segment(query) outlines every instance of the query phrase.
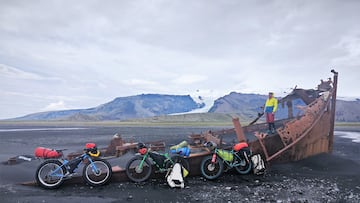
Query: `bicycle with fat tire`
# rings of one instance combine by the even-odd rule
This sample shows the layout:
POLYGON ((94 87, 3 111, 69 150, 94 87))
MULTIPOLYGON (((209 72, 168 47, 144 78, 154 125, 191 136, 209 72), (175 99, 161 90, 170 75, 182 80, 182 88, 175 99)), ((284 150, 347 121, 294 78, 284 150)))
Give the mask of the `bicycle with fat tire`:
MULTIPOLYGON (((82 172, 82 176, 86 183, 92 186, 99 186, 108 183, 112 176, 112 168, 109 162, 103 159, 99 158, 100 152, 94 143, 87 143, 83 154, 69 161, 61 156, 61 158, 53 159, 47 159, 38 166, 35 177, 37 184, 42 187, 46 189, 54 189, 59 187, 63 184, 64 180, 71 178, 75 173, 74 171, 84 162, 84 166, 82 172)), ((62 150, 56 150, 62 155, 62 150)))
POLYGON ((223 172, 233 168, 240 174, 249 174, 252 168, 251 152, 246 146, 248 144, 241 143, 245 148, 237 150, 231 149, 233 150, 226 150, 217 148, 216 144, 212 142, 208 142, 204 145, 212 150, 212 155, 204 157, 201 163, 201 173, 206 179, 213 180, 219 177, 223 172))

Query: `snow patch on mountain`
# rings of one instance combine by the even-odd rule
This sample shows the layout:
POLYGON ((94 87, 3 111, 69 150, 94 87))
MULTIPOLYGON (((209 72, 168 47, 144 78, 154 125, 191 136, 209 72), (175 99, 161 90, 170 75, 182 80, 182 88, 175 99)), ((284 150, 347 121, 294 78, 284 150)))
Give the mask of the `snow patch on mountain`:
POLYGON ((196 90, 195 92, 191 93, 190 94, 191 97, 196 103, 205 105, 201 108, 196 109, 186 112, 171 114, 172 115, 178 115, 196 113, 207 113, 213 105, 215 100, 219 97, 219 96, 215 94, 211 91, 210 90, 206 91, 204 91, 196 90))

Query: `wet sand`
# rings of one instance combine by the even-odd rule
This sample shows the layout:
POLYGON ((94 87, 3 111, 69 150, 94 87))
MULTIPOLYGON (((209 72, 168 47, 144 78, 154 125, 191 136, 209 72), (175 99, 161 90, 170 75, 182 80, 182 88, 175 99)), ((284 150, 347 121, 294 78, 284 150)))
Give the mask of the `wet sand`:
MULTIPOLYGON (((261 176, 249 175, 238 175, 232 172, 226 173, 215 181, 208 181, 201 177, 191 177, 186 179, 186 189, 171 189, 163 179, 153 179, 145 183, 137 184, 129 182, 119 183, 112 182, 104 187, 93 187, 83 184, 66 184, 56 190, 45 190, 35 186, 24 186, 19 183, 34 180, 35 171, 39 161, 24 162, 16 165, 6 165, 0 164, 0 192, 1 202, 130 202, 360 202, 360 143, 353 142, 350 138, 342 138, 348 129, 343 127, 335 132, 334 150, 332 154, 322 154, 297 162, 282 164, 275 164, 270 167, 265 175, 261 176)), ((168 145, 175 144, 187 138, 189 134, 208 130, 210 127, 200 128, 191 128, 183 127, 179 128, 133 127, 84 127, 53 130, 20 130, 27 127, 18 126, 19 131, 0 131, 1 147, 0 162, 5 161, 9 158, 18 155, 32 154, 36 146, 44 146, 52 148, 68 148, 68 152, 81 150, 86 142, 96 142, 99 147, 107 147, 113 134, 120 133, 126 141, 133 139, 137 141, 165 140, 168 145)), ((122 165, 123 161, 114 159, 110 163, 122 165)), ((0 126, 0 129, 14 128, 14 126, 0 126)), ((352 133, 360 130, 351 128, 352 133)), ((131 157, 131 153, 122 158, 131 157)))

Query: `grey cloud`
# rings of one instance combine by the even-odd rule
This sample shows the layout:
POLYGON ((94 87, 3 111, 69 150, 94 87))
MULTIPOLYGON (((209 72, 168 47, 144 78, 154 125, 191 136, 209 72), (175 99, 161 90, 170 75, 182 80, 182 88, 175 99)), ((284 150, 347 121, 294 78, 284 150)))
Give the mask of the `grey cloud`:
MULTIPOLYGON (((1 1, 0 14, 0 64, 18 68, 17 76, 39 78, 53 78, 52 82, 44 80, 30 80, 25 83, 18 78, 16 82, 8 77, 0 81, 3 90, 21 93, 23 85, 29 87, 35 94, 54 96, 46 101, 21 97, 33 103, 33 111, 61 101, 70 106, 89 106, 105 102, 115 97, 150 92, 154 93, 187 94, 198 89, 205 94, 222 96, 232 91, 250 91, 259 93, 266 92, 268 88, 274 90, 287 89, 297 85, 302 85, 308 88, 314 87, 321 77, 328 77, 331 68, 337 68, 343 81, 339 89, 339 95, 348 96, 360 96, 359 92, 349 84, 359 81, 360 29, 357 25, 360 18, 360 1, 261 1, 169 1, 165 0, 147 1, 99 1, 95 0, 81 1, 14 1, 1 1), (65 99, 54 98, 56 92, 65 99), (86 96, 92 98, 92 101, 81 99, 86 96)), ((16 101, 12 106, 10 97, 3 106, 19 109, 22 104, 16 101)), ((23 112, 29 112, 32 107, 25 105, 23 112)), ((13 69, 5 69, 8 76, 13 69)), ((5 68, 0 69, 4 78, 5 68)), ((13 95, 12 100, 21 98, 13 95)))
POLYGON ((8 66, 4 64, 0 64, 0 77, 6 77, 16 79, 34 80, 40 80, 47 79, 37 74, 20 70, 16 68, 8 66))

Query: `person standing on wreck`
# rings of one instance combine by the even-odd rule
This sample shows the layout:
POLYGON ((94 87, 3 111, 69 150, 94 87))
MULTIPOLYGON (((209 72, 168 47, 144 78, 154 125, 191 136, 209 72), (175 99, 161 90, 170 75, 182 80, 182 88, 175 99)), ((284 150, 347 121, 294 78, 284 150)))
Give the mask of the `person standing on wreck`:
POLYGON ((269 92, 268 98, 266 101, 265 105, 264 112, 266 116, 266 121, 268 124, 268 129, 269 127, 268 133, 270 133, 274 134, 275 132, 275 123, 274 125, 275 117, 275 112, 277 111, 278 105, 278 100, 274 97, 274 93, 273 92, 269 92))

